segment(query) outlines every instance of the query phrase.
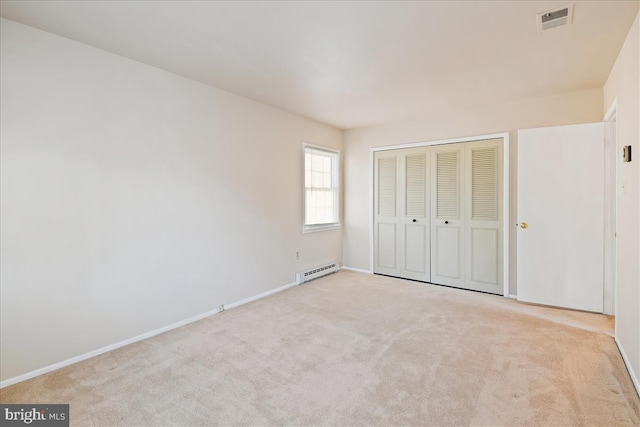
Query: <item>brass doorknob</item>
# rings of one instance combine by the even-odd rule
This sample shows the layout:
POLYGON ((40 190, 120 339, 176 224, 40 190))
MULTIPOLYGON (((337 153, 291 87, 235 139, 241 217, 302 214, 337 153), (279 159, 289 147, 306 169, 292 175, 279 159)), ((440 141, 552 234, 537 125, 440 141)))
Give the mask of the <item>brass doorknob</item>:
POLYGON ((516 226, 519 226, 524 229, 527 228, 528 228, 528 224, 525 222, 523 222, 519 224, 516 224, 516 226))

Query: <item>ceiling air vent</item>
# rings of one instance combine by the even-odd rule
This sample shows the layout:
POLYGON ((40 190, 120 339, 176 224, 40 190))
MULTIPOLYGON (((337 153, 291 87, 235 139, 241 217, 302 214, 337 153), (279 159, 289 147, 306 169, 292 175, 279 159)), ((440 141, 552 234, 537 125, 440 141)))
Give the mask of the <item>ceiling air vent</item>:
POLYGON ((571 24, 572 20, 573 4, 560 8, 547 11, 537 14, 537 19, 538 33, 559 27, 571 24))

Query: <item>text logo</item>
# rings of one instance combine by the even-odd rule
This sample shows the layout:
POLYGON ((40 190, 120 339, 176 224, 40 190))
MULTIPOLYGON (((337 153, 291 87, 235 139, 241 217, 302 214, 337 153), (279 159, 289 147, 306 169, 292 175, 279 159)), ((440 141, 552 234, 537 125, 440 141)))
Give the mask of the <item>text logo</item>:
POLYGON ((46 427, 69 427, 69 404, 0 404, 0 419, 2 426, 23 426, 46 427))

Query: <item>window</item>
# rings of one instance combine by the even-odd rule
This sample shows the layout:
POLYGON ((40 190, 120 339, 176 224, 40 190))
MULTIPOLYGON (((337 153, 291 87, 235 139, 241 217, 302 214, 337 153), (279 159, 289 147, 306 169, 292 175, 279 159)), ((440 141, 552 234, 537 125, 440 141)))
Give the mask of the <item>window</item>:
POLYGON ((338 184, 339 172, 339 151, 327 149, 304 144, 304 223, 303 232, 339 228, 339 188, 338 184))

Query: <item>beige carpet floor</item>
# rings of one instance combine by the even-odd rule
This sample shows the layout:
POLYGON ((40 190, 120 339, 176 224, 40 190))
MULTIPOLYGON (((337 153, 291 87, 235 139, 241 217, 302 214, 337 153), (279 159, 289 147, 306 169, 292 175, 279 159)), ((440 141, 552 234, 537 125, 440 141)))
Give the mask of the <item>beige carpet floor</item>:
POLYGON ((164 334, 1 390, 1 403, 70 403, 72 425, 106 426, 163 425, 548 425, 640 425, 640 402, 610 333, 613 321, 607 316, 521 304, 505 298, 386 277, 343 271, 164 334))

